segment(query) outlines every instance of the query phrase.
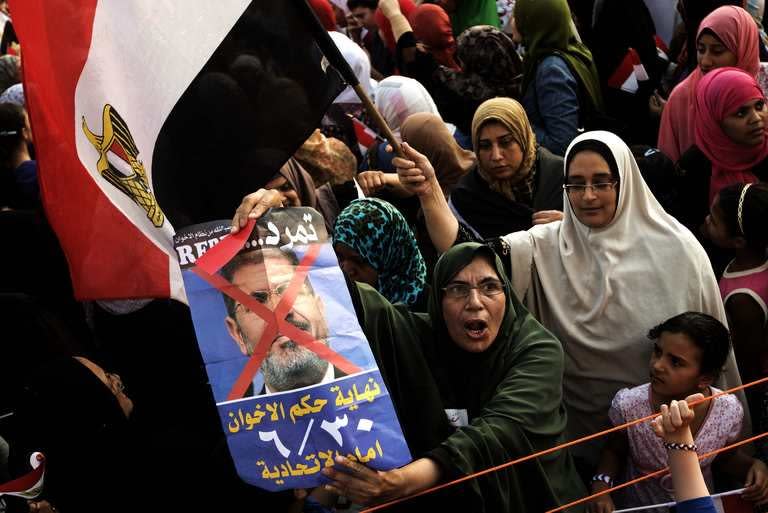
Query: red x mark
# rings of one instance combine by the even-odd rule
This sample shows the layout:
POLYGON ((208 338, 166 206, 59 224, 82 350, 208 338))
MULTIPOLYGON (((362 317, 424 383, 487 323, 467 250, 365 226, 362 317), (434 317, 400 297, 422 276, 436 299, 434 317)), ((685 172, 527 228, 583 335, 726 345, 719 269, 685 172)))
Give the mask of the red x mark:
POLYGON ((256 221, 252 220, 237 234, 226 237, 202 256, 191 270, 208 283, 261 317, 266 322, 266 327, 245 367, 235 382, 227 398, 229 400, 242 398, 252 381, 278 332, 310 350, 347 374, 359 372, 359 368, 341 355, 332 350, 324 343, 316 340, 308 333, 288 322, 285 318, 291 310, 296 299, 305 281, 307 273, 319 254, 321 244, 310 244, 306 253, 297 267, 288 287, 273 311, 216 273, 227 262, 243 247, 251 233, 256 221))

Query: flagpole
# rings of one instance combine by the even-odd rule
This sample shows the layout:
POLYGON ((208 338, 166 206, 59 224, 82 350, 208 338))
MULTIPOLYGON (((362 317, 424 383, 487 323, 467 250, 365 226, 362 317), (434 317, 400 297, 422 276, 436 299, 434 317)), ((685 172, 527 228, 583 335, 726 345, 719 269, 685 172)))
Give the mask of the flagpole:
POLYGON ((405 157, 399 142, 381 114, 371 100, 359 82, 352 87, 354 89, 366 110, 387 140, 388 140, 397 155, 401 157, 405 157))
MULTIPOLYGON (((309 22, 309 26, 320 49, 333 67, 338 71, 342 78, 357 94, 366 110, 376 125, 392 146, 397 156, 404 157, 401 146, 388 125, 361 85, 357 77, 323 26, 306 0, 295 0, 303 7, 303 11, 309 22)), ((369 76, 364 78, 368 80, 369 76)))

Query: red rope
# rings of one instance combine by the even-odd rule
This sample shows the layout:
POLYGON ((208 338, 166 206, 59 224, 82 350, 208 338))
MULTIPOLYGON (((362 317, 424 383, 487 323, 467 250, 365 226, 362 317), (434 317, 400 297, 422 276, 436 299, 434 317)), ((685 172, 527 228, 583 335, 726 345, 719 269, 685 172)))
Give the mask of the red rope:
MULTIPOLYGON (((427 489, 412 495, 393 500, 364 510, 360 513, 371 513, 417 497, 425 495, 491 473, 570 447, 607 435, 656 418, 660 413, 655 413, 645 417, 590 435, 582 437, 542 451, 518 458, 510 461, 427 489)), ((697 401, 693 401, 688 405, 692 407, 706 402, 721 396, 739 391, 749 387, 768 382, 768 376, 758 380, 716 393, 697 401)), ((609 490, 591 496, 546 513, 552 513, 586 501, 605 493, 629 485, 626 483, 609 490)), ((720 449, 717 451, 723 451, 768 435, 768 432, 720 449)), ((648 479, 666 471, 666 468, 637 479, 648 479)), ((717 453, 713 452, 700 457, 701 458, 717 453)))
MULTIPOLYGON (((628 486, 633 485, 651 478, 660 476, 669 472, 669 466, 659 470, 639 477, 624 483, 583 498, 577 500, 562 506, 547 511, 546 513, 555 513, 580 504, 591 501, 593 499, 603 495, 608 494, 614 491, 628 486)), ((718 454, 734 448, 768 436, 768 432, 763 433, 735 443, 706 453, 698 456, 698 459, 701 460, 718 454)))

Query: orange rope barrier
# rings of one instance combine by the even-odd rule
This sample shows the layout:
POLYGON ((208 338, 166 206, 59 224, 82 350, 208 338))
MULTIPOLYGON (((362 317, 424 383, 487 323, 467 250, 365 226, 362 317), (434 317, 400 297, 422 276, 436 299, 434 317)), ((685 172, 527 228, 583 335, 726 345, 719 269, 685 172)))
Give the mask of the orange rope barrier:
MULTIPOLYGON (((636 484, 645 480, 665 474, 669 471, 669 466, 659 470, 639 477, 624 483, 572 502, 554 509, 549 510, 545 513, 555 513, 583 503, 588 502, 597 497, 608 494, 616 490, 632 485, 636 484)), ((706 458, 734 448, 768 436, 768 432, 766 432, 709 452, 698 456, 698 459, 701 460, 706 458)))
MULTIPOLYGON (((518 458, 502 464, 429 488, 418 493, 383 503, 361 511, 361 513, 371 513, 417 497, 431 493, 491 473, 567 448, 607 435, 656 418, 660 413, 655 413, 645 417, 596 433, 582 437, 542 451, 518 458)), ((724 395, 734 393, 749 387, 768 382, 768 376, 758 380, 716 393, 697 401, 688 404, 692 407, 724 395)), ((767 435, 765 433, 738 443, 739 445, 767 435)), ((652 478, 656 473, 646 475, 652 478)), ((736 447, 736 443, 730 447, 736 447)), ((619 487, 628 486, 625 484, 619 487)))

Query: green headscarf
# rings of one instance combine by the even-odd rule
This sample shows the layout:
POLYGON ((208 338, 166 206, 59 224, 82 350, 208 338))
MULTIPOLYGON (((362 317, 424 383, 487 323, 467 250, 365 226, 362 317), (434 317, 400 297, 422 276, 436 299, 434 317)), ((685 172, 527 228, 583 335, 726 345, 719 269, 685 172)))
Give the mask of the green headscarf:
MULTIPOLYGON (((532 335, 543 340, 551 355, 547 379, 560 382, 562 378, 563 355, 558 340, 534 319, 512 292, 512 286, 506 275, 501 261, 489 246, 476 243, 464 243, 453 247, 441 257, 435 267, 428 309, 434 336, 423 344, 427 359, 434 362, 433 373, 442 392, 452 389, 456 397, 450 398, 467 405, 471 417, 481 411, 483 406, 495 394, 498 385, 510 371, 521 347, 530 341, 532 335), (504 315, 495 341, 484 352, 472 353, 463 350, 450 339, 442 309, 443 289, 459 272, 477 257, 484 258, 494 267, 499 278, 505 285, 506 302, 504 315)), ((538 401, 522 407, 517 413, 519 422, 534 432, 559 432, 564 428, 565 414, 560 410, 559 399, 554 402, 538 401)), ((537 379, 530 384, 535 387, 541 385, 537 379)))
POLYGON ((450 17, 454 34, 457 37, 465 30, 471 27, 479 25, 489 25, 497 28, 501 28, 495 0, 461 0, 456 7, 455 11, 450 13, 450 17))
POLYGON ((585 45, 578 41, 567 0, 518 0, 515 5, 514 16, 517 29, 521 34, 526 51, 524 61, 523 91, 525 92, 533 79, 539 62, 546 57, 554 54, 559 56, 565 60, 572 72, 576 74, 595 111, 603 113, 604 109, 597 70, 590 51, 585 45))
MULTIPOLYGON (((435 268, 428 314, 412 314, 402 305, 392 306, 370 287, 358 283, 358 315, 394 403, 405 435, 415 458, 426 456, 436 461, 444 472, 444 481, 471 474, 562 443, 566 420, 561 394, 564 359, 560 343, 528 313, 511 291, 511 286, 500 261, 489 247, 474 242, 454 246, 442 256, 435 268), (470 353, 458 347, 449 337, 442 309, 443 287, 477 257, 487 258, 507 288, 504 316, 496 339, 484 352, 470 353), (446 426, 446 408, 467 410, 469 425, 454 430, 446 426)), ((498 512, 543 511, 586 495, 568 451, 560 451, 523 464, 485 475, 446 490, 451 496, 430 494, 423 497, 427 502, 412 510, 498 512)))
MULTIPOLYGON (((441 257, 435 268, 429 310, 434 336, 424 343, 423 349, 442 398, 444 408, 467 409, 470 425, 457 430, 428 455, 453 473, 448 478, 460 477, 564 442, 566 415, 562 403, 561 388, 564 360, 563 351, 557 339, 532 317, 515 296, 500 259, 489 247, 475 243, 465 243, 453 247, 441 257), (484 352, 470 354, 457 346, 448 335, 442 308, 443 288, 465 267, 478 257, 487 258, 506 288, 506 307, 497 337, 484 352)), ((484 476, 468 485, 483 501, 475 507, 485 511, 542 511, 581 497, 584 490, 568 452, 560 452, 519 466, 484 476)))
MULTIPOLYGON (((504 283, 507 291, 511 291, 511 286, 505 274, 501 263, 489 247, 478 243, 464 243, 453 247, 440 257, 435 267, 432 282, 432 288, 428 306, 428 311, 434 334, 429 343, 424 344, 428 360, 434 359, 436 372, 434 374, 441 392, 457 388, 468 392, 465 397, 452 398, 467 405, 468 410, 479 410, 493 392, 497 383, 502 379, 508 362, 507 357, 510 347, 517 314, 512 301, 514 295, 507 292, 504 315, 496 340, 483 352, 471 353, 462 349, 452 341, 448 332, 442 306, 443 289, 457 274, 477 257, 484 258, 495 268, 500 280, 504 283), (466 387, 454 387, 455 380, 466 381, 466 387)), ((478 412, 469 411, 470 415, 478 412)))

